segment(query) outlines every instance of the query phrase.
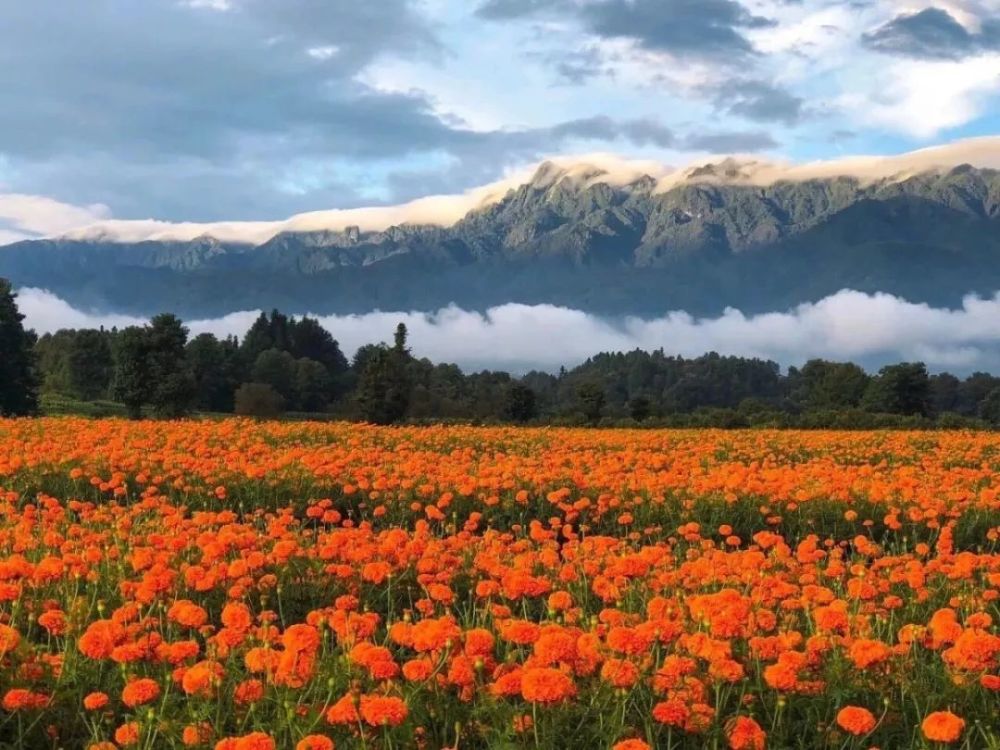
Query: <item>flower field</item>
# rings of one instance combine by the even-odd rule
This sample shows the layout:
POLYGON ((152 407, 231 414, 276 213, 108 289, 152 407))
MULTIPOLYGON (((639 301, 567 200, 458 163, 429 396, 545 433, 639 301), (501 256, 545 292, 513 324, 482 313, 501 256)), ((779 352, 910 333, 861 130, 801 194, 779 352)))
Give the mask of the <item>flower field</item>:
POLYGON ((986 433, 649 431, 447 427, 379 428, 345 424, 97 421, 52 418, 0 421, 0 748, 212 748, 226 750, 365 748, 617 748, 1000 748, 1000 436, 986 433))

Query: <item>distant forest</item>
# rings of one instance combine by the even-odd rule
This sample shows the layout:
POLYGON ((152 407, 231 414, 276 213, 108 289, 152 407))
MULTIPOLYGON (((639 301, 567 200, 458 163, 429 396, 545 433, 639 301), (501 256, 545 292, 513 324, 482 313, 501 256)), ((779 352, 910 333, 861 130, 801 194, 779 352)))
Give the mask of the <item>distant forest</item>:
POLYGON ((535 371, 519 377, 503 372, 464 373, 457 365, 436 363, 412 356, 404 325, 397 327, 392 342, 363 345, 349 361, 332 335, 313 318, 263 312, 242 339, 201 334, 191 338, 181 320, 171 314, 158 315, 142 328, 64 330, 38 337, 23 328, 10 284, 0 280, 0 414, 29 414, 37 411, 176 418, 192 414, 236 414, 263 418, 302 417, 361 420, 381 424, 440 421, 639 426, 784 426, 854 428, 891 427, 991 427, 1000 425, 1000 377, 978 372, 962 379, 947 373, 929 374, 923 362, 891 364, 872 375, 854 363, 813 360, 783 372, 777 362, 709 353, 693 359, 666 355, 663 350, 597 354, 572 369, 553 374, 535 371))

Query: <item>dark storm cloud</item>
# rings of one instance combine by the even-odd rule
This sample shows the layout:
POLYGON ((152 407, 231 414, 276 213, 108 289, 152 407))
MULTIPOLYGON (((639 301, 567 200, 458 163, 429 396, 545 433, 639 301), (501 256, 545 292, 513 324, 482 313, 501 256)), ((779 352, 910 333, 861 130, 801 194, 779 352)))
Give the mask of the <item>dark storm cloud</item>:
POLYGON ((960 59, 983 51, 1000 49, 1000 19, 985 19, 979 33, 971 33, 948 12, 937 7, 929 7, 917 13, 900 15, 873 31, 863 36, 863 43, 869 48, 882 53, 921 59, 960 59))
POLYGON ((797 123, 803 115, 804 100, 775 85, 762 80, 735 80, 714 88, 715 105, 725 112, 759 122, 778 122, 790 125, 797 123))
POLYGON ((598 0, 580 4, 559 0, 487 0, 478 7, 478 16, 494 20, 508 20, 542 14, 575 15, 589 32, 601 37, 630 39, 644 48, 686 57, 710 58, 720 61, 734 61, 753 52, 753 47, 741 30, 771 25, 773 21, 752 14, 736 0, 598 0))
POLYGON ((582 6, 582 16, 591 31, 603 37, 632 39, 647 49, 685 56, 721 59, 741 57, 752 52, 752 46, 739 30, 770 25, 768 20, 751 14, 735 0, 608 0, 582 6))

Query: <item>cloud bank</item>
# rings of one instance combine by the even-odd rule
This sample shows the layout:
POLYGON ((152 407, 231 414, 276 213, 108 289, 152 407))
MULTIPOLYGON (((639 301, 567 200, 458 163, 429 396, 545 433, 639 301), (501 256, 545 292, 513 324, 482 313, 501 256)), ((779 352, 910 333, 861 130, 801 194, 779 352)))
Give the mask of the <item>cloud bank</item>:
MULTIPOLYGON (((945 309, 912 303, 888 294, 870 294, 845 290, 814 303, 803 304, 791 310, 750 316, 733 309, 716 318, 699 319, 680 311, 655 319, 603 319, 579 310, 549 305, 504 304, 481 313, 449 307, 433 312, 373 312, 364 314, 318 317, 349 356, 363 344, 389 339, 396 324, 403 321, 410 330, 414 354, 438 362, 455 362, 467 370, 500 369, 520 373, 533 369, 554 371, 563 365, 570 367, 601 351, 626 351, 638 348, 692 357, 708 352, 773 359, 787 367, 815 357, 859 362, 870 368, 902 360, 922 360, 932 369, 964 373, 980 370, 1000 371, 1000 292, 991 298, 966 297, 959 309, 945 309)), ((28 325, 40 333, 72 328, 141 324, 144 319, 79 311, 45 290, 26 288, 19 291, 18 302, 28 325)), ((191 332, 242 336, 259 313, 248 310, 209 320, 188 321, 191 332)))

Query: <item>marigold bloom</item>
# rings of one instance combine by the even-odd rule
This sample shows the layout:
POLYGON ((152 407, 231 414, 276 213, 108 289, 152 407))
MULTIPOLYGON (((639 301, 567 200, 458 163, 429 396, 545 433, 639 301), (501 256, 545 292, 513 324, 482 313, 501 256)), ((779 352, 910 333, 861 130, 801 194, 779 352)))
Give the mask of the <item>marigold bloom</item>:
POLYGON ((642 740, 636 739, 627 739, 619 742, 612 746, 612 750, 652 750, 649 744, 642 740))
POLYGON ((100 710, 109 704, 109 697, 106 693, 100 692, 92 692, 83 698, 83 707, 89 711, 93 711, 100 710))
POLYGON ((764 750, 766 745, 766 733, 754 719, 744 716, 739 716, 728 723, 726 735, 730 750, 764 750))
POLYGON ((524 670, 520 679, 520 688, 522 696, 526 701, 541 703, 555 703, 574 696, 576 692, 576 687, 572 679, 562 671, 552 668, 534 668, 524 670))
POLYGON ((252 614, 247 606, 240 602, 229 602, 223 609, 221 615, 221 621, 224 626, 236 630, 246 630, 253 626, 253 618, 252 614))
POLYGON ((949 743, 957 741, 961 736, 964 730, 965 722, 962 718, 949 711, 938 711, 930 714, 922 721, 921 728, 924 735, 928 740, 938 742, 949 743))
POLYGON ((639 669, 635 664, 627 660, 619 659, 609 659, 602 665, 601 672, 601 678, 616 688, 628 688, 633 686, 637 682, 639 675, 639 669))
POLYGON ((837 714, 836 721, 839 727, 850 734, 857 736, 868 734, 875 728, 877 721, 875 717, 869 710, 862 707, 848 706, 841 709, 837 714))
POLYGON ((127 707, 132 708, 150 703, 158 698, 160 694, 160 686, 155 680, 148 678, 141 678, 132 681, 127 684, 123 690, 122 695, 122 701, 127 707))
POLYGON ((384 696, 366 695, 361 697, 360 704, 360 714, 366 723, 372 726, 397 726, 405 720, 408 714, 408 707, 402 699, 392 696, 384 696))
POLYGON ((8 711, 30 710, 44 708, 49 701, 48 696, 25 689, 17 688, 12 688, 5 693, 2 700, 2 707, 8 711))
POLYGON ((296 745, 295 750, 334 750, 334 742, 329 738, 323 735, 311 734, 301 739, 296 745))
POLYGON ((132 722, 119 726, 114 733, 114 739, 117 744, 123 747, 127 747, 138 743, 141 731, 140 725, 136 722, 132 722))

